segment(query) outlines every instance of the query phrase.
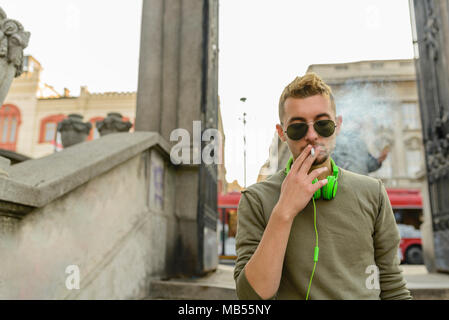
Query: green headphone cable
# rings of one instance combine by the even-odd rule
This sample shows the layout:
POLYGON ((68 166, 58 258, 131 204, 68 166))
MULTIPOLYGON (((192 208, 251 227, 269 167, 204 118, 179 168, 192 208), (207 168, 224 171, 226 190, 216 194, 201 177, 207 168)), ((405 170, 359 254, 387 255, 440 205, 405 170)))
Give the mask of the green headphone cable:
POLYGON ((318 259, 319 252, 318 241, 318 236, 316 220, 316 209, 315 200, 312 196, 312 198, 314 209, 314 227, 316 239, 316 245, 314 251, 314 264, 308 287, 307 293, 306 296, 306 300, 308 300, 312 282, 313 277, 315 272, 316 266, 318 259))
MULTIPOLYGON (((338 183, 338 179, 339 171, 333 160, 331 158, 332 176, 327 176, 328 182, 325 187, 328 188, 320 192, 316 192, 312 198, 314 209, 314 228, 316 240, 316 245, 314 249, 314 264, 308 287, 306 296, 306 300, 308 300, 312 282, 314 275, 318 259, 319 252, 318 241, 318 236, 316 218, 316 208, 315 199, 323 198, 327 200, 330 200, 334 198, 337 191, 338 183)), ((285 168, 285 176, 290 172, 291 166, 293 162, 293 157, 291 156, 288 161, 285 168)), ((312 183, 316 183, 319 179, 315 179, 312 183)))

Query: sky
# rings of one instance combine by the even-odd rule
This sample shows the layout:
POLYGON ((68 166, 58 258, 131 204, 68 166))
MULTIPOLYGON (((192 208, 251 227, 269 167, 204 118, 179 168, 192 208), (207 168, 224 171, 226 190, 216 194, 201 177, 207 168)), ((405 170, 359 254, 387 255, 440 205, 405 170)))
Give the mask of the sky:
MULTIPOLYGON (((247 151, 247 185, 255 183, 261 166, 268 159, 268 149, 274 135, 278 117, 277 106, 279 97, 284 87, 297 76, 303 75, 310 64, 354 62, 363 60, 406 59, 413 58, 413 51, 408 0, 275 0, 221 0, 219 10, 219 91, 224 131, 226 139, 225 152, 226 178, 229 183, 236 179, 243 187, 243 134, 246 133, 247 151), (245 130, 242 123, 243 112, 247 113, 245 130), (247 98, 246 103, 239 100, 243 97, 247 98)), ((24 54, 33 55, 43 67, 42 81, 51 85, 61 93, 66 86, 74 96, 79 94, 80 86, 87 86, 91 92, 121 91, 137 91, 142 0, 2 0, 0 5, 9 17, 18 20, 32 33, 29 45, 24 54)))

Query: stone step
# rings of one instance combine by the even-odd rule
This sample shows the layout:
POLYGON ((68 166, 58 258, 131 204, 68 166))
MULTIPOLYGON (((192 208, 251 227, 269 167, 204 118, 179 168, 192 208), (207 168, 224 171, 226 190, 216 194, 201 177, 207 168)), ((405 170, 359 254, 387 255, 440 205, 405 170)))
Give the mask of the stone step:
POLYGON ((196 283, 170 280, 166 281, 162 280, 155 280, 151 282, 149 299, 187 300, 236 300, 237 298, 235 291, 236 288, 213 285, 206 283, 196 283))

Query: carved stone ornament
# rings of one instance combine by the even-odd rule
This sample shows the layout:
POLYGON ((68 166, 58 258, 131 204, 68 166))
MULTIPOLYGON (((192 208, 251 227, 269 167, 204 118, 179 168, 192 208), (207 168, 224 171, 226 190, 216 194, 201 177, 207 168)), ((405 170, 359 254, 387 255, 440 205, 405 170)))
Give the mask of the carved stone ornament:
POLYGON ((6 58, 8 63, 12 63, 16 68, 15 76, 17 77, 20 76, 23 70, 23 51, 28 45, 30 36, 30 32, 26 32, 23 27, 21 23, 15 20, 9 19, 7 17, 3 10, 0 7, 0 58, 6 58))
POLYGON ((83 116, 76 114, 70 114, 67 118, 58 123, 57 131, 61 133, 61 139, 64 149, 78 143, 84 142, 87 138, 93 125, 89 122, 82 122, 83 116))
POLYGON ((449 117, 446 112, 441 119, 435 119, 435 123, 430 136, 434 139, 426 141, 426 151, 428 154, 428 172, 429 182, 433 182, 439 179, 443 178, 447 178, 449 175, 449 117))
POLYGON ((2 104, 9 90, 11 84, 14 78, 20 76, 23 70, 23 50, 27 47, 31 33, 24 31, 22 24, 15 20, 8 19, 4 11, 0 7, 0 105, 2 104))
MULTIPOLYGON (((442 72, 440 54, 441 45, 440 44, 441 37, 440 33, 443 31, 440 26, 440 22, 438 13, 435 7, 435 1, 427 0, 423 3, 426 14, 425 23, 423 27, 423 45, 428 54, 429 69, 425 69, 429 75, 429 79, 431 83, 431 89, 428 93, 432 107, 435 111, 431 124, 423 134, 425 147, 427 155, 427 169, 428 179, 431 184, 443 178, 449 177, 449 119, 447 111, 447 106, 444 105, 442 95, 444 94, 439 85, 439 78, 442 72)), ((423 55, 422 59, 427 56, 423 55)))
POLYGON ((96 122, 96 127, 102 137, 108 134, 120 132, 128 132, 132 126, 132 123, 129 121, 123 121, 123 116, 119 113, 108 113, 107 117, 104 120, 96 122))
POLYGON ((426 1, 426 5, 428 12, 427 19, 426 23, 424 27, 424 38, 423 40, 426 46, 429 51, 429 55, 432 60, 435 61, 439 58, 439 46, 437 38, 440 30, 439 26, 439 22, 434 9, 432 1, 426 1))

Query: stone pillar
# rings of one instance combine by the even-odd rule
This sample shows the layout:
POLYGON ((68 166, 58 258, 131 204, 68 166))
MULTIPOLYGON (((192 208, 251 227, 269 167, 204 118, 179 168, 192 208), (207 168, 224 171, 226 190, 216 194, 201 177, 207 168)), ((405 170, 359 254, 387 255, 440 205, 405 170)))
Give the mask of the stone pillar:
POLYGON ((70 114, 67 118, 58 123, 57 131, 61 133, 61 139, 64 149, 71 146, 85 141, 89 135, 92 125, 90 122, 85 122, 87 123, 82 122, 83 116, 78 114, 70 114))
POLYGON ((96 122, 96 127, 101 136, 104 136, 108 134, 122 132, 128 132, 132 126, 132 123, 129 121, 123 121, 123 116, 119 113, 112 112, 107 114, 107 117, 103 120, 96 122))
MULTIPOLYGON (((438 271, 449 272, 449 198, 447 194, 449 186, 449 55, 449 0, 410 0, 414 39, 418 47, 416 63, 417 84, 418 88, 423 134, 423 142, 425 149, 426 167, 428 182, 428 197, 430 206, 430 222, 422 226, 433 230, 423 230, 424 236, 423 241, 433 241, 433 245, 424 243, 425 253, 424 258, 435 260, 425 262, 431 272, 433 267, 438 271)), ((422 196, 427 196, 424 192, 422 196)))
MULTIPOLYGON (((218 0, 143 0, 139 77, 136 117, 136 131, 157 131, 169 142, 172 130, 179 128, 187 130, 190 134, 190 160, 194 152, 202 151, 192 147, 192 140, 194 136, 201 138, 203 131, 209 128, 218 128, 218 0), (201 130, 194 129, 194 121, 201 121, 201 130)), ((166 253, 173 258, 173 263, 167 267, 167 273, 198 274, 215 269, 218 263, 218 252, 216 236, 217 207, 216 200, 217 195, 216 184, 217 170, 216 165, 194 164, 179 164, 176 177, 176 213, 179 220, 172 224, 172 237, 166 240, 171 251, 166 253)))

